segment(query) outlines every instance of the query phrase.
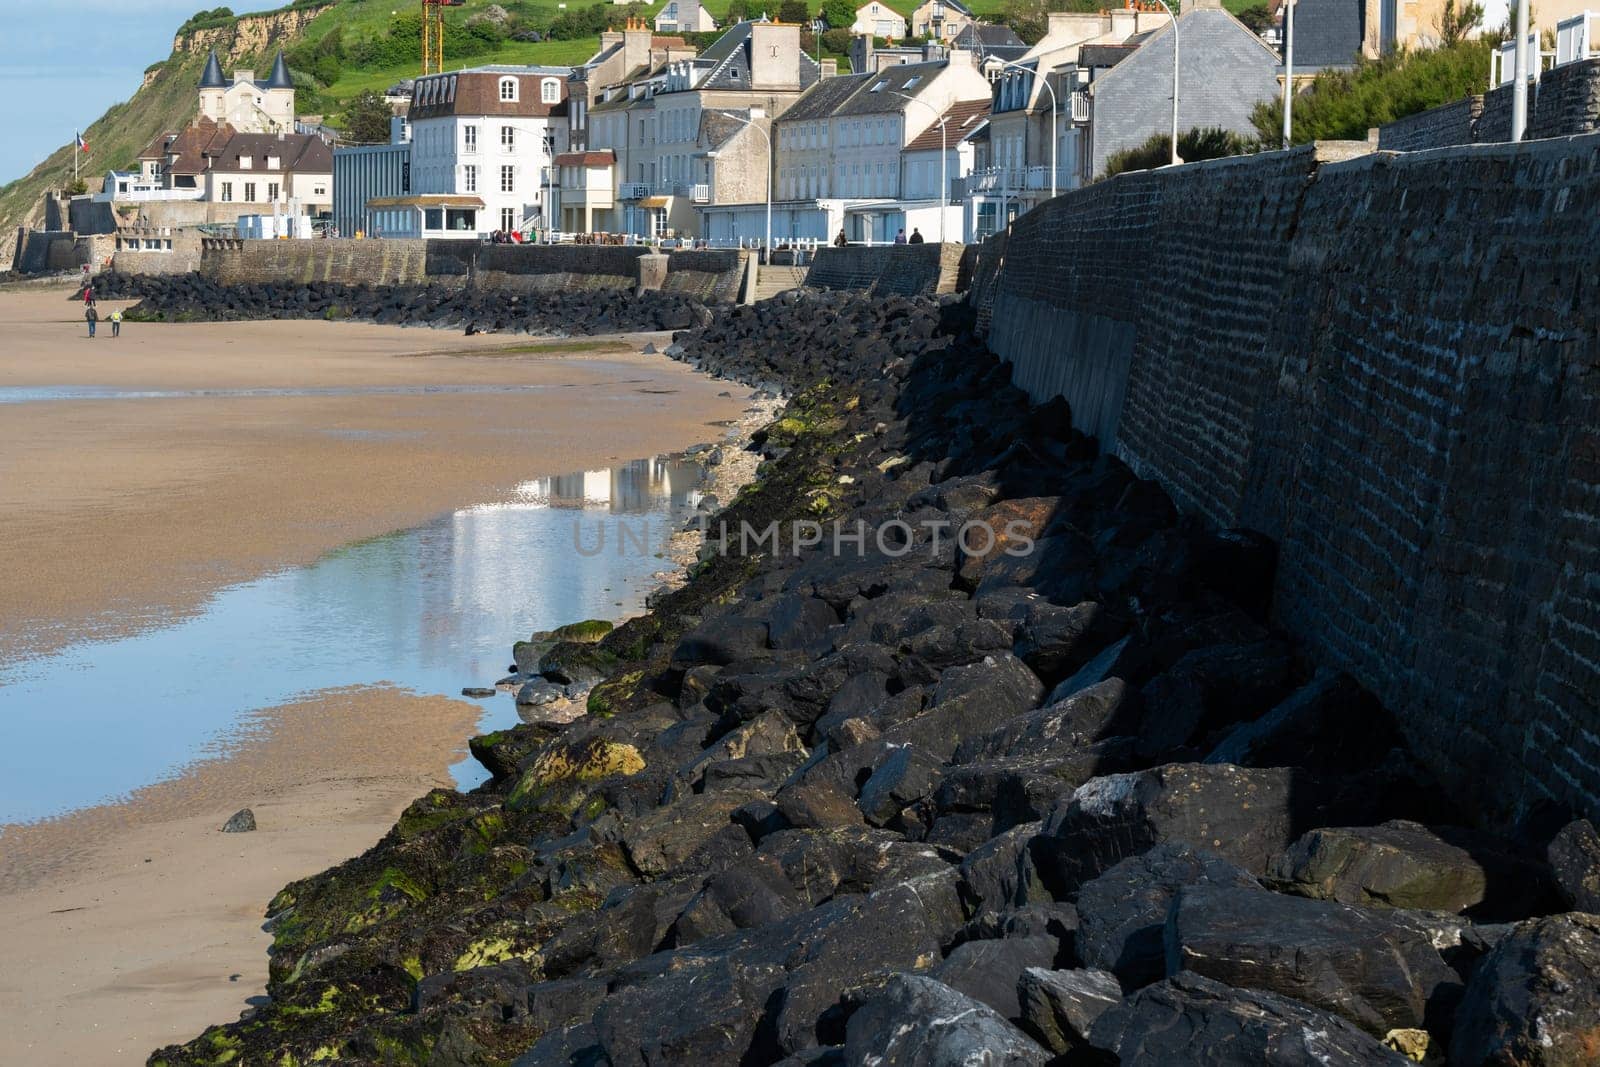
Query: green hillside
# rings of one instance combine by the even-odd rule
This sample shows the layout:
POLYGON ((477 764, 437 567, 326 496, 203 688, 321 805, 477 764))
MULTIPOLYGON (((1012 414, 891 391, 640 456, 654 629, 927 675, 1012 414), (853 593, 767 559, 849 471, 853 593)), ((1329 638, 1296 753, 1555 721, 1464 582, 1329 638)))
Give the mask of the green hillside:
MULTIPOLYGON (((225 7, 201 11, 176 28, 176 47, 169 57, 151 66, 145 85, 129 100, 114 105, 84 131, 93 153, 81 162, 81 174, 92 184, 109 169, 129 167, 140 150, 163 131, 187 124, 196 109, 195 87, 208 49, 215 46, 227 72, 239 67, 267 71, 278 47, 285 49, 297 89, 297 112, 324 115, 335 122, 349 100, 366 89, 383 89, 420 71, 420 3, 409 0, 297 0, 277 10, 236 15, 225 7)), ((446 9, 445 68, 492 62, 565 65, 580 64, 596 51, 599 30, 634 15, 650 17, 666 0, 624 6, 580 0, 467 0, 463 6, 446 9)), ((69 186, 73 165, 71 145, 64 145, 28 174, 0 188, 0 267, 7 265, 18 226, 38 226, 45 192, 69 186)), ((780 0, 705 0, 708 10, 723 20, 732 6, 755 15, 778 12, 780 0)), ((886 0, 892 6, 908 15, 918 0, 886 0)), ((1004 0, 979 0, 976 11, 998 10, 1004 0)))

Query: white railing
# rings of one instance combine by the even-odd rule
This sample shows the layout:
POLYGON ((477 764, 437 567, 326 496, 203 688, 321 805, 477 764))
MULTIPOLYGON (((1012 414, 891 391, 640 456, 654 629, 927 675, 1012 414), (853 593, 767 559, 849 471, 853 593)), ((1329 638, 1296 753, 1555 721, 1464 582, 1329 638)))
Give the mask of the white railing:
POLYGON ((1075 91, 1070 94, 1070 113, 1072 122, 1088 122, 1090 117, 1088 93, 1081 91, 1075 91))
MULTIPOLYGON (((969 176, 954 183, 953 196, 958 199, 975 192, 1049 190, 1051 186, 1050 167, 1044 164, 1026 167, 993 167, 976 170, 969 176)), ((1070 183, 1070 171, 1058 165, 1055 184, 1058 189, 1066 189, 1070 183)))
POLYGON ((711 198, 710 195, 710 186, 707 184, 696 184, 692 186, 692 200, 696 203, 709 203, 711 198))
POLYGON ((1600 36, 1600 12, 1585 11, 1557 22, 1554 65, 1559 66, 1596 57, 1596 43, 1600 36))
POLYGON ((649 185, 645 183, 622 183, 619 188, 619 198, 625 200, 638 200, 650 195, 649 185))
POLYGON ((112 200, 122 202, 149 202, 190 201, 203 199, 204 189, 171 189, 152 187, 135 187, 127 191, 108 194, 96 194, 93 199, 103 201, 112 200))
MULTIPOLYGON (((1515 80, 1515 58, 1516 48, 1515 39, 1504 41, 1497 50, 1491 52, 1489 85, 1491 89, 1510 84, 1515 80)), ((1554 65, 1557 53, 1553 51, 1541 51, 1538 46, 1537 30, 1529 34, 1530 55, 1534 60, 1528 79, 1536 84, 1540 79, 1541 73, 1554 65)))

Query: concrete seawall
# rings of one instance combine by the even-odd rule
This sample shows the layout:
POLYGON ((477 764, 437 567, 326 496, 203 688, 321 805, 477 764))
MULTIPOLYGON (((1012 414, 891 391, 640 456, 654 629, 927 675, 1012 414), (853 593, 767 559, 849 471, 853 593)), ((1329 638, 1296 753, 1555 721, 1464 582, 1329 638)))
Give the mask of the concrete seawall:
POLYGON ((828 247, 819 249, 806 276, 806 285, 813 288, 858 290, 900 295, 955 293, 963 245, 925 243, 915 245, 895 245, 828 247))
POLYGON ((745 253, 734 251, 683 251, 660 256, 643 247, 555 245, 496 245, 473 241, 421 239, 343 240, 248 240, 217 238, 202 240, 197 269, 191 257, 164 257, 119 252, 114 265, 129 273, 164 273, 196 269, 222 283, 234 284, 334 282, 403 285, 438 284, 518 292, 658 288, 697 296, 706 301, 736 300, 745 271, 745 253))
POLYGON ((1225 526, 1250 526, 1277 538, 1281 552, 1275 612, 1318 658, 1349 671, 1400 715, 1409 739, 1452 793, 1491 820, 1507 820, 1551 799, 1600 816, 1600 274, 1591 269, 1600 230, 1600 135, 1564 140, 1355 156, 1332 145, 1119 177, 1056 200, 1020 219, 1007 240, 988 244, 973 268, 972 296, 994 351, 1014 365, 1015 380, 1038 399, 1066 396, 1077 423, 1141 473, 1164 483, 1183 506, 1225 526))

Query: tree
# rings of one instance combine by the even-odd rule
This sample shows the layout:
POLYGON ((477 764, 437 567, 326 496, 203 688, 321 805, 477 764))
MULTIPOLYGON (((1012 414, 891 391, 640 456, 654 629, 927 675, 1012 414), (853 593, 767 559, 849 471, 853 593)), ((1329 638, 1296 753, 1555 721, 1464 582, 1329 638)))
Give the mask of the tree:
POLYGON ((810 14, 804 0, 783 0, 778 9, 777 17, 780 22, 792 24, 804 24, 810 21, 810 14))
MULTIPOLYGON (((1187 163, 1242 154, 1250 148, 1244 138, 1232 132, 1216 127, 1190 129, 1179 137, 1179 158, 1187 163)), ((1162 133, 1153 135, 1138 147, 1114 153, 1107 160, 1106 177, 1127 171, 1146 170, 1168 165, 1171 160, 1171 139, 1169 134, 1162 133)))
POLYGON ((1245 26, 1258 35, 1268 28, 1273 25, 1274 20, 1271 12, 1266 4, 1260 3, 1241 9, 1235 15, 1245 26))
POLYGON ((1484 9, 1482 5, 1471 0, 1462 0, 1458 8, 1456 0, 1445 0, 1440 20, 1440 44, 1445 47, 1451 47, 1467 39, 1470 33, 1479 27, 1484 17, 1484 9))
POLYGON ((726 10, 726 19, 729 24, 746 20, 750 17, 748 0, 730 0, 726 10))
POLYGON ((390 121, 393 115, 392 109, 379 92, 370 89, 362 92, 351 101, 344 115, 343 133, 346 140, 358 143, 386 143, 390 136, 390 121))
MULTIPOLYGON (((1483 40, 1473 40, 1435 49, 1393 52, 1375 59, 1358 58, 1355 66, 1347 70, 1326 69, 1318 74, 1310 87, 1297 95, 1294 101, 1292 142, 1298 144, 1316 140, 1364 140, 1371 128, 1481 91, 1490 45, 1483 40)), ((1262 143, 1276 148, 1282 139, 1282 101, 1276 97, 1257 104, 1250 119, 1262 143)))
POLYGON ((822 16, 830 29, 848 29, 853 25, 855 18, 855 9, 850 0, 825 0, 821 10, 822 16))

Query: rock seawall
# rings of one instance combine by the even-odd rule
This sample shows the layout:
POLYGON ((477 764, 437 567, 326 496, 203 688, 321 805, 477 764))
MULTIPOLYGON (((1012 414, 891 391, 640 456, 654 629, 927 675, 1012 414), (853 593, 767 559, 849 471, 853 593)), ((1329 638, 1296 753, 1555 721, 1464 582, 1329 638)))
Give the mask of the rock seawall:
POLYGON ((533 665, 553 680, 601 676, 576 722, 526 724, 471 743, 493 780, 471 793, 430 792, 366 855, 288 887, 270 904, 271 1002, 150 1059, 154 1063, 660 1064, 1401 1064, 1429 1049, 1456 1064, 1581 1062, 1600 1015, 1600 945, 1592 917, 1564 913, 1600 882, 1600 840, 1586 822, 1529 826, 1513 840, 1448 825, 1455 812, 1417 767, 1387 711, 1348 677, 1308 667, 1294 639, 1268 621, 1277 553, 1259 534, 1208 527, 1075 429, 1063 401, 1035 404, 973 336, 971 309, 952 302, 809 293, 715 313, 668 352, 707 373, 792 394, 784 414, 751 443, 765 457, 759 477, 714 517, 688 583, 594 643, 556 642, 533 665))

